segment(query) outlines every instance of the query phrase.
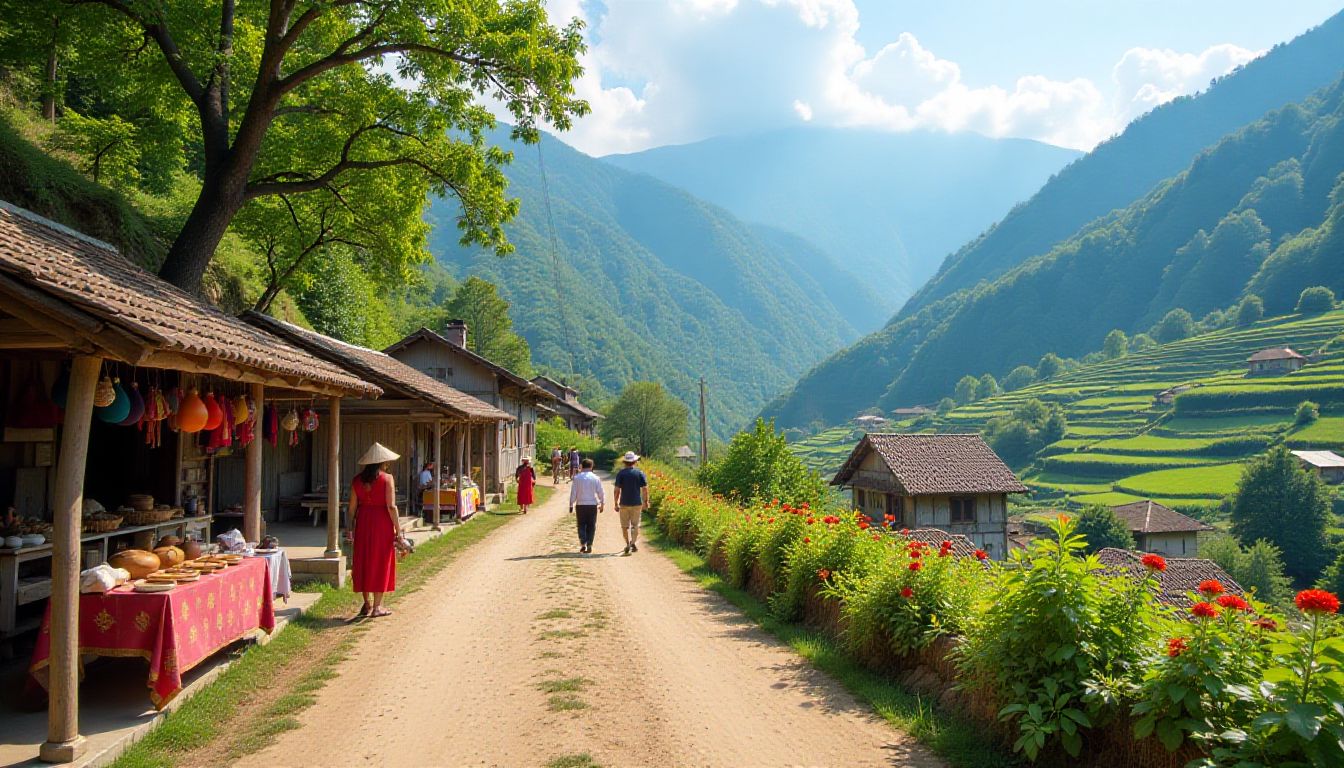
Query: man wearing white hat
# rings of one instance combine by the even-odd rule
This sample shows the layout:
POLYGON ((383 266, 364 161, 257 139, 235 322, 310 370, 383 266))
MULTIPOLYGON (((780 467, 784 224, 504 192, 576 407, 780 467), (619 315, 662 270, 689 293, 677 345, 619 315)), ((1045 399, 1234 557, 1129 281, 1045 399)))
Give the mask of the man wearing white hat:
POLYGON ((624 554, 628 555, 637 551, 637 538, 642 514, 648 505, 648 485, 646 475, 635 466, 640 457, 633 452, 627 452, 622 458, 625 467, 617 473, 614 481, 615 499, 622 532, 626 543, 624 554))

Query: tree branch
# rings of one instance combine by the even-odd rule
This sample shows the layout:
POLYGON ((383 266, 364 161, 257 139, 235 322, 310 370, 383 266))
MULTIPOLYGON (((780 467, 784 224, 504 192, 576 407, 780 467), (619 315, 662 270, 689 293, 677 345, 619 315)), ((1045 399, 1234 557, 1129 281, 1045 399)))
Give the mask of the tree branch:
POLYGON ((278 93, 282 95, 325 72, 341 66, 391 54, 417 52, 443 57, 474 68, 484 68, 499 67, 498 63, 486 58, 468 56, 446 49, 423 44, 406 42, 398 43, 371 44, 351 52, 343 52, 348 49, 347 43, 358 42, 352 38, 339 45, 336 51, 293 72, 276 83, 278 93))
POLYGON ((189 97, 199 108, 204 98, 205 91, 199 80, 186 63, 175 40, 161 20, 152 21, 139 13, 123 0, 70 0, 76 4, 88 4, 103 5, 120 13, 140 26, 158 45, 169 67, 189 97))

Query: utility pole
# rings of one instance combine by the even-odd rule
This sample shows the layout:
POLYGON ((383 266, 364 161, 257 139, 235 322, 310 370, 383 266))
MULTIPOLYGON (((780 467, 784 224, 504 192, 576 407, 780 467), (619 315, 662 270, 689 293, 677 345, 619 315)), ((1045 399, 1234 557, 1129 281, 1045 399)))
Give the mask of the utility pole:
POLYGON ((706 400, 705 381, 702 376, 699 381, 700 389, 699 407, 700 429, 700 466, 704 467, 707 463, 707 440, 706 417, 706 400))

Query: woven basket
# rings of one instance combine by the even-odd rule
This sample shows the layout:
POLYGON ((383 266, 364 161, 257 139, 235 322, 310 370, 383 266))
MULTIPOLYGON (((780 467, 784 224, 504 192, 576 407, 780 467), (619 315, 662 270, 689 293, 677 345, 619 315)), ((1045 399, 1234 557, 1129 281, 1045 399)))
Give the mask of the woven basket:
POLYGON ((113 531, 121 527, 124 519, 120 517, 108 519, 92 519, 83 521, 82 530, 85 533, 105 533, 113 531))
POLYGON ((131 525, 146 525, 165 522, 171 519, 173 515, 173 509, 159 510, 154 508, 149 510, 137 510, 124 513, 126 522, 131 525))
POLYGON ((133 494, 128 497, 126 504, 138 511, 151 511, 155 509, 155 505, 153 496, 145 494, 133 494))

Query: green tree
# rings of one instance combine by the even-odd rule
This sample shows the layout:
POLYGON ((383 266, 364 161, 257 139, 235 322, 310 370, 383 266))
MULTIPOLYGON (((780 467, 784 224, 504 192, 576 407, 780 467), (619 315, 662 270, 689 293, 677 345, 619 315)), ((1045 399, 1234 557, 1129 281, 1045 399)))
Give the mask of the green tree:
POLYGON ((1260 297, 1253 294, 1249 294, 1241 300, 1236 309, 1236 326, 1249 326, 1261 320, 1264 316, 1264 304, 1260 297))
POLYGON ((1244 471, 1233 499, 1231 518, 1233 531, 1242 542, 1256 542, 1263 539, 1276 546, 1283 553, 1286 573, 1296 584, 1308 584, 1317 577, 1327 562, 1326 528, 1329 515, 1328 491, 1317 476, 1303 469, 1286 447, 1279 446, 1248 464, 1244 471))
POLYGON ((949 397, 944 397, 939 400, 936 406, 936 412, 940 415, 944 415, 954 409, 957 405, 956 401, 949 397))
POLYGON ((1062 411, 1057 405, 1047 406, 1037 398, 1032 398, 1017 407, 1011 415, 994 417, 988 422, 983 433, 984 439, 1009 466, 1019 468, 1029 463, 1043 447, 1062 438, 1068 428, 1062 411))
POLYGON ((1330 565, 1326 568, 1316 586, 1338 595, 1344 594, 1344 549, 1340 549, 1338 554, 1330 565))
POLYGON ((1183 308, 1176 308, 1169 311, 1153 328, 1152 335, 1156 341, 1163 344, 1181 340, 1193 335, 1195 324, 1191 314, 1183 308))
POLYGON ((775 430, 774 423, 758 418, 751 430, 743 431, 733 437, 724 456, 706 465, 700 472, 700 480, 713 491, 742 501, 778 499, 795 505, 805 502, 815 505, 825 499, 826 483, 818 473, 807 468, 800 458, 789 449, 785 436, 775 430))
POLYGON ((643 456, 658 454, 677 445, 685 440, 689 410, 683 403, 665 391, 660 383, 652 382, 633 382, 625 387, 604 420, 600 421, 600 434, 605 442, 633 451, 643 456))
POLYGON ((976 377, 969 375, 965 375, 959 380, 955 388, 954 394, 954 398, 958 404, 964 405, 973 402, 978 398, 979 381, 976 377))
POLYGON ((1291 584, 1285 575, 1282 557, 1278 548, 1262 539, 1247 547, 1242 547, 1234 536, 1219 534, 1200 542, 1199 555, 1213 561, 1225 570, 1243 588, 1254 592, 1259 599, 1277 606, 1290 606, 1292 594, 1291 584))
POLYGON ((979 378, 977 389, 977 399, 984 399, 998 395, 1002 391, 999 384, 993 375, 989 373, 985 373, 979 378))
POLYGON ((1005 391, 1016 391, 1032 384, 1036 378, 1036 371, 1033 367, 1026 365, 1019 365, 1011 371, 1005 378, 1003 382, 1003 387, 1005 391))
POLYGON ((1313 423, 1319 419, 1319 405, 1311 401, 1302 401, 1298 406, 1295 412, 1294 423, 1297 426, 1304 426, 1313 423))
POLYGON ((1095 553, 1105 548, 1134 549, 1135 543, 1128 526, 1110 508, 1103 505, 1090 505, 1079 512, 1077 520, 1077 532, 1087 538, 1086 553, 1095 553))
POLYGON ((1129 352, 1134 353, 1144 352, 1158 345, 1149 334, 1141 333, 1131 337, 1129 345, 1129 352))
POLYGON ((1036 375, 1036 380, 1043 381, 1052 378, 1062 372, 1064 368, 1064 364, 1061 358, 1053 352, 1044 354, 1039 361, 1035 371, 1036 375))
POLYGON ((1119 329, 1113 329, 1106 336, 1103 342, 1102 355, 1108 360, 1121 358, 1127 355, 1129 350, 1129 339, 1125 332, 1119 329))
POLYGON ((467 348, 521 376, 532 377, 532 368, 530 350, 526 340, 512 330, 509 302, 499 296, 496 285, 473 275, 460 284, 445 308, 451 319, 461 319, 467 326, 467 348))
POLYGON ((1296 307, 1296 312, 1307 314, 1317 314, 1333 310, 1335 303, 1335 294, 1330 288, 1323 286, 1312 286, 1301 290, 1296 307))
MULTIPOLYGON (((225 0, 205 6, 193 0, 86 0, 102 8, 90 33, 115 48, 146 51, 144 55, 99 59, 96 64, 115 77, 167 83, 192 119, 178 127, 182 140, 199 158, 202 185, 195 203, 169 250, 160 275, 179 286, 194 292, 229 225, 248 202, 268 197, 293 198, 326 190, 357 209, 379 203, 343 194, 349 180, 398 168, 410 173, 414 184, 403 193, 423 200, 430 191, 455 195, 462 207, 458 223, 464 241, 508 251, 502 224, 516 212, 516 202, 506 199, 501 168, 508 154, 485 144, 482 134, 495 120, 477 100, 488 97, 508 112, 516 137, 535 142, 540 119, 565 130, 588 106, 572 94, 584 45, 578 20, 558 29, 550 24, 542 0, 461 3, 448 0, 394 0, 298 4, 292 0, 246 3, 225 0)), ((401 220, 410 236, 417 236, 416 216, 401 220)), ((62 8, 60 0, 38 0, 43 7, 62 8)))

